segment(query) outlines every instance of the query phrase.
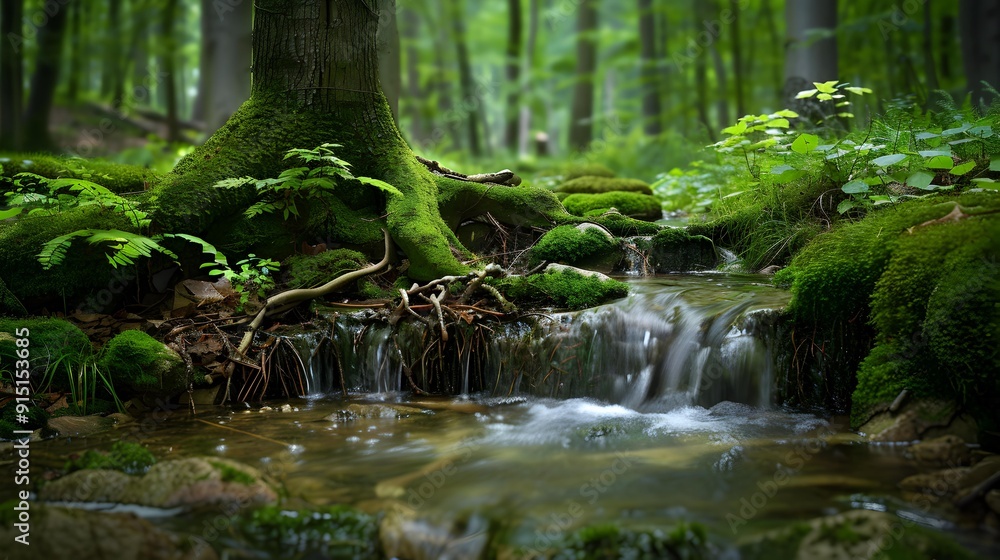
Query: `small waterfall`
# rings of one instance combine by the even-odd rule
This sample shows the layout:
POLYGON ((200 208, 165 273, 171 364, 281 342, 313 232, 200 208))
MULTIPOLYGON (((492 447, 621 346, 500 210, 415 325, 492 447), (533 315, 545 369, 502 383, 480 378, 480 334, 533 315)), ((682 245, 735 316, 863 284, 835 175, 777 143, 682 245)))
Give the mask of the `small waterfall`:
POLYGON ((452 326, 442 352, 430 354, 424 341, 427 337, 422 324, 401 323, 394 333, 387 325, 348 315, 337 316, 331 336, 313 333, 294 336, 301 356, 309 356, 309 393, 340 390, 338 360, 343 369, 343 379, 349 391, 387 393, 412 390, 414 385, 447 394, 532 395, 558 398, 591 397, 639 409, 661 410, 690 405, 710 406, 726 400, 764 407, 773 403, 774 363, 768 337, 769 308, 783 306, 788 294, 754 284, 754 289, 717 285, 724 275, 690 276, 683 280, 635 282, 633 295, 615 303, 580 312, 539 315, 520 322, 488 323, 484 327, 452 326))

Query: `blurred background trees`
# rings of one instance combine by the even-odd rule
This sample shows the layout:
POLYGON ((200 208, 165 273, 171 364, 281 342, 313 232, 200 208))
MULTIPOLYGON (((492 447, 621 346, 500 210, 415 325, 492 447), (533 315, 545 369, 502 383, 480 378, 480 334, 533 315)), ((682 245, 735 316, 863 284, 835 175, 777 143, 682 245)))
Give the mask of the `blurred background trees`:
MULTIPOLYGON (((509 0, 505 2, 474 2, 467 0, 379 0, 382 82, 408 141, 418 153, 438 158, 480 158, 527 163, 540 152, 567 159, 598 151, 639 173, 688 163, 719 131, 744 113, 779 110, 812 81, 841 80, 877 92, 855 107, 858 124, 896 98, 930 105, 941 90, 961 101, 970 91, 977 102, 991 96, 980 82, 1000 83, 1000 4, 987 0, 620 0, 509 0)), ((0 13, 0 149, 44 150, 85 156, 109 156, 149 165, 168 165, 163 156, 204 140, 247 98, 251 80, 250 35, 252 3, 248 0, 4 0, 0 13)))

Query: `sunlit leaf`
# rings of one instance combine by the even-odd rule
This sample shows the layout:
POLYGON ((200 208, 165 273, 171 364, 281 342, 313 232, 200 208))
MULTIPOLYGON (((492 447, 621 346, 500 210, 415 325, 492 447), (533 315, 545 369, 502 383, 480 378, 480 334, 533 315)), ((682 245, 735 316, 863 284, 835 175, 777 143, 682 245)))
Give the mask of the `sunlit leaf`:
POLYGON ((933 174, 922 171, 917 171, 909 176, 906 180, 906 185, 915 188, 926 190, 933 190, 937 187, 931 184, 934 178, 933 174))
POLYGON ((899 154, 897 153, 876 158, 872 161, 876 166, 884 168, 897 164, 905 160, 908 157, 904 154, 899 154))
POLYGON ((861 180, 854 180, 842 186, 841 190, 848 194, 857 194, 867 192, 869 191, 869 185, 861 180))
POLYGON ((819 145, 819 137, 808 133, 803 133, 792 143, 791 148, 796 153, 804 154, 816 150, 819 145))
POLYGON ((942 170, 951 170, 954 166, 954 162, 951 156, 947 155, 939 155, 931 158, 925 163, 925 167, 929 169, 942 170))
POLYGON ((949 172, 953 175, 960 176, 965 174, 974 169, 976 165, 976 161, 971 161, 953 167, 949 172))

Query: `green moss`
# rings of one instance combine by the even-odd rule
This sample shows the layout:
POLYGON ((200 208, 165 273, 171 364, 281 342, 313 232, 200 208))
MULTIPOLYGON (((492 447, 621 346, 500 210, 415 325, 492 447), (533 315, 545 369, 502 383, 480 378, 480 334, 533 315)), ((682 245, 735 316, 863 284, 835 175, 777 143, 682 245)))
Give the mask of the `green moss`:
POLYGON ((219 471, 222 482, 231 482, 239 484, 248 485, 254 484, 256 480, 253 476, 230 464, 217 461, 209 461, 209 463, 219 471))
POLYGON ((650 263, 657 272, 669 272, 714 269, 718 263, 718 254, 711 239, 698 235, 692 235, 686 230, 682 228, 663 228, 651 240, 650 263))
POLYGON ((628 284, 610 279, 605 281, 589 276, 585 277, 571 271, 539 274, 527 276, 514 276, 496 280, 488 280, 509 299, 519 304, 532 304, 552 306, 559 308, 582 309, 599 305, 618 298, 625 297, 628 293, 628 284))
POLYGON ((17 403, 14 401, 10 401, 0 409, 0 439, 14 439, 14 431, 19 430, 35 430, 46 426, 49 416, 42 408, 33 403, 28 403, 27 410, 24 414, 27 419, 27 423, 22 423, 18 421, 17 403))
POLYGON ((666 558, 705 559, 714 557, 713 551, 708 547, 706 530, 700 524, 685 524, 681 523, 668 531, 658 529, 632 530, 609 524, 585 527, 570 535, 555 554, 551 555, 552 560, 597 560, 626 558, 638 560, 657 560, 666 558))
POLYGON ((652 195, 652 190, 649 184, 637 179, 614 178, 593 176, 585 176, 566 181, 557 187, 555 191, 576 194, 597 194, 618 191, 652 195))
POLYGON ((27 315, 27 311, 23 305, 11 291, 7 287, 5 282, 0 277, 0 317, 5 316, 14 316, 19 317, 27 315))
POLYGON ((116 193, 143 192, 160 179, 156 173, 147 168, 110 162, 98 159, 63 158, 45 154, 0 154, 1 176, 11 177, 19 172, 29 172, 52 179, 59 178, 76 178, 85 179, 103 186, 116 193))
POLYGON ((596 163, 582 163, 584 164, 572 165, 568 167, 564 175, 567 182, 578 178, 590 176, 591 177, 601 177, 610 178, 615 177, 615 173, 605 165, 596 163))
POLYGON ((69 390, 69 385, 66 371, 74 371, 92 357, 92 350, 90 342, 86 335, 73 324, 61 319, 8 319, 0 318, 0 363, 11 368, 17 359, 16 332, 20 329, 28 329, 30 371, 36 389, 69 390), (47 384, 46 379, 51 380, 51 387, 47 384))
POLYGON ((247 541, 282 558, 320 557, 327 558, 381 558, 378 534, 379 517, 367 514, 346 506, 335 506, 311 510, 285 510, 276 506, 256 510, 239 521, 238 528, 247 541))
POLYGON ((345 273, 357 270, 368 264, 366 257, 360 252, 344 249, 327 251, 314 255, 295 255, 286 260, 283 269, 287 276, 286 285, 291 288, 302 288, 313 287, 327 282, 345 273))
POLYGON ((614 207, 621 214, 634 218, 652 221, 661 219, 663 215, 659 200, 653 196, 632 192, 624 192, 616 191, 599 194, 572 194, 563 200, 563 204, 570 213, 579 216, 599 215, 614 207))
POLYGON ((186 387, 185 366, 180 357, 161 342, 143 332, 136 330, 127 330, 114 337, 102 350, 98 365, 108 372, 116 389, 131 394, 153 392, 169 393, 186 387))
POLYGON ((124 216, 92 206, 72 209, 53 216, 26 216, 12 222, 0 222, 0 274, 13 294, 30 308, 31 299, 48 299, 57 304, 60 310, 64 304, 74 305, 88 293, 106 289, 115 277, 115 270, 107 262, 103 247, 90 246, 79 240, 74 241, 63 264, 46 271, 42 269, 36 257, 45 243, 59 236, 83 229, 113 229, 136 232, 124 216))
POLYGON ((618 247, 616 240, 610 239, 598 228, 579 229, 574 226, 565 225, 554 228, 541 237, 533 247, 530 254, 530 261, 532 266, 544 261, 575 265, 604 256, 616 251, 618 247))
POLYGON ((116 470, 132 475, 144 474, 153 465, 157 462, 155 456, 145 447, 139 444, 125 441, 117 441, 112 445, 111 450, 107 453, 92 450, 88 450, 81 456, 68 462, 65 467, 67 473, 79 470, 92 469, 116 470))

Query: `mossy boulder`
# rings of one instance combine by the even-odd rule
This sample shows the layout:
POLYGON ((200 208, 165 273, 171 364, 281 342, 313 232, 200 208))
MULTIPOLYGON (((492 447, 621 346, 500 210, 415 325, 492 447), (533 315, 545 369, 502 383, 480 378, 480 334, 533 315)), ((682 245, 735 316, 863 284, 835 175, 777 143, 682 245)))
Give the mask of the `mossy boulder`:
POLYGON ((116 193, 132 193, 146 191, 161 178, 152 170, 138 166, 116 163, 98 159, 63 158, 46 154, 28 154, 13 153, 0 155, 1 177, 12 177, 18 173, 29 172, 51 179, 62 178, 71 178, 84 179, 101 185, 116 193))
POLYGON ((146 333, 136 330, 126 330, 116 336, 105 345, 100 354, 99 366, 109 373, 113 384, 117 391, 129 394, 160 393, 167 394, 184 389, 187 385, 185 364, 177 353, 146 333))
POLYGON ((368 259, 361 252, 345 249, 330 250, 313 255, 305 255, 301 254, 290 257, 285 261, 283 269, 285 273, 286 285, 291 288, 308 288, 318 286, 346 273, 360 269, 368 264, 368 259))
POLYGON ((17 359, 16 332, 20 329, 28 329, 28 348, 30 369, 36 390, 50 388, 42 384, 46 373, 52 371, 51 388, 57 390, 68 390, 69 386, 67 374, 92 358, 92 349, 89 339, 79 328, 63 319, 44 319, 40 318, 22 319, 0 318, 0 363, 13 365, 17 359))
POLYGON ((594 177, 611 178, 615 177, 615 172, 603 164, 595 163, 584 163, 582 164, 572 165, 567 168, 564 174, 565 181, 569 181, 583 177, 594 177))
POLYGON ((637 193, 649 195, 653 194, 651 186, 644 181, 636 179, 616 178, 593 176, 582 176, 565 182, 556 187, 557 192, 576 194, 596 194, 616 191, 637 193))
POLYGON ((693 560, 713 558, 717 556, 708 544, 706 529, 701 525, 683 523, 669 529, 631 529, 612 524, 607 524, 585 527, 576 531, 567 537, 564 542, 557 545, 558 549, 547 557, 553 560, 600 560, 626 558, 638 560, 657 560, 667 558, 683 558, 693 560))
POLYGON ((73 501, 127 503, 163 508, 182 507, 197 507, 221 503, 264 504, 274 503, 277 499, 276 488, 256 469, 235 461, 213 457, 197 457, 158 462, 140 476, 130 475, 118 470, 100 469, 78 470, 46 484, 39 491, 40 499, 50 501, 73 501))
POLYGON ((870 510, 858 510, 793 524, 787 528, 771 532, 742 543, 740 547, 741 557, 747 560, 761 560, 775 558, 807 558, 819 560, 831 560, 841 558, 867 558, 882 560, 898 560, 947 558, 956 560, 977 558, 945 536, 889 514, 870 510))
POLYGON ((291 558, 382 558, 379 539, 379 516, 368 514, 346 506, 339 505, 311 510, 290 510, 276 506, 270 506, 254 510, 248 515, 241 517, 237 524, 237 530, 247 542, 253 544, 255 548, 269 551, 276 557, 291 558))
POLYGON ((156 458, 147 448, 137 443, 122 441, 117 441, 112 445, 111 450, 107 453, 94 450, 88 450, 80 457, 70 460, 66 466, 67 473, 87 469, 99 469, 114 470, 133 475, 146 473, 156 462, 156 458))
POLYGON ((581 224, 577 226, 564 225, 553 228, 541 237, 531 249, 530 262, 532 266, 546 261, 602 270, 613 268, 622 257, 619 242, 605 229, 595 225, 581 224))
POLYGON ((505 278, 486 280, 496 287, 509 299, 519 304, 549 306, 558 308, 581 309, 596 306, 628 295, 628 284, 614 280, 604 280, 591 276, 585 276, 569 271, 564 272, 550 272, 525 276, 510 276, 505 278))
POLYGON ((642 220, 653 221, 661 219, 663 214, 659 200, 653 196, 634 192, 614 191, 598 194, 571 194, 564 199, 563 203, 569 213, 574 215, 588 217, 604 214, 613 208, 623 215, 642 220))
POLYGON ((712 240, 700 235, 693 235, 683 228, 666 228, 661 230, 649 240, 648 259, 651 266, 659 273, 704 270, 714 269, 718 264, 719 260, 718 253, 712 240))

